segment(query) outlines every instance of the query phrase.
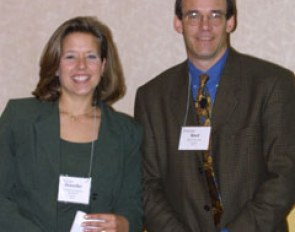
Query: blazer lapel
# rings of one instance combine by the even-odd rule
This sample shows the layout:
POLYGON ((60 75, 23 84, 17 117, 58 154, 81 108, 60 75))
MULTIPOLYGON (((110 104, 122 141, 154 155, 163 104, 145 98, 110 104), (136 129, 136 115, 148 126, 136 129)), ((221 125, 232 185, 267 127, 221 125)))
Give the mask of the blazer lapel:
POLYGON ((175 74, 175 81, 173 87, 171 88, 170 97, 171 100, 170 107, 174 117, 175 117, 180 126, 187 126, 196 125, 197 121, 196 120, 194 108, 193 104, 193 100, 191 92, 191 88, 189 82, 189 80, 188 65, 186 60, 184 63, 180 64, 179 68, 175 74))
POLYGON ((58 110, 57 103, 50 104, 36 120, 34 125, 35 133, 36 161, 37 159, 38 168, 42 169, 39 173, 44 177, 43 181, 45 181, 48 177, 48 173, 55 174, 55 176, 50 176, 50 178, 58 180, 60 169, 60 143, 59 114, 58 110))
POLYGON ((240 88, 240 69, 239 60, 237 54, 231 49, 228 58, 228 60, 225 65, 223 74, 222 75, 216 95, 215 101, 214 103, 211 122, 213 131, 212 134, 219 129, 223 125, 227 123, 230 119, 230 117, 238 103, 239 99, 238 99, 240 88))

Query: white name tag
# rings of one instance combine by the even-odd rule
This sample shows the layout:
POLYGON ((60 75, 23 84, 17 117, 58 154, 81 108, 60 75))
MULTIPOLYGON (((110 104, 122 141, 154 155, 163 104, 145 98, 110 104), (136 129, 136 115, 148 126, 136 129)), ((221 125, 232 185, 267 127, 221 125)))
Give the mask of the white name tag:
POLYGON ((65 176, 61 176, 60 175, 59 180, 58 201, 63 202, 82 204, 88 205, 89 203, 90 194, 91 186, 91 178, 85 178, 73 177, 65 176))
POLYGON ((178 150, 208 150, 210 137, 211 127, 182 127, 178 150))

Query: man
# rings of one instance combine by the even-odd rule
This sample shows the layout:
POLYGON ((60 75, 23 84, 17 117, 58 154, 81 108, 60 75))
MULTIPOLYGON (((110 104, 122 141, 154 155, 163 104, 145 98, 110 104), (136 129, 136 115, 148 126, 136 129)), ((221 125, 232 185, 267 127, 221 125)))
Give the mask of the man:
POLYGON ((146 227, 149 232, 209 232, 218 231, 241 232, 280 232, 287 231, 286 217, 294 203, 295 193, 295 113, 295 93, 294 74, 290 71, 271 63, 239 53, 229 46, 229 35, 236 27, 236 8, 234 0, 176 0, 174 26, 176 31, 183 35, 188 58, 185 62, 169 69, 140 88, 137 93, 135 108, 135 118, 145 126, 145 139, 143 148, 144 200, 146 227), (199 80, 199 74, 206 74, 209 80, 199 80), (201 117, 210 122, 204 124, 201 117), (208 166, 213 158, 213 164, 208 166))

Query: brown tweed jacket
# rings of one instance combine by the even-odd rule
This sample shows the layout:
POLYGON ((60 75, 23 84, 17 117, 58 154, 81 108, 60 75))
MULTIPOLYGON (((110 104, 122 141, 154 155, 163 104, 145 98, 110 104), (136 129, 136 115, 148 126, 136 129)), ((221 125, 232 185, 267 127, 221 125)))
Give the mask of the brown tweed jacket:
MULTIPOLYGON (((294 74, 290 71, 268 62, 238 53, 231 48, 218 88, 212 114, 212 144, 215 168, 220 186, 224 211, 221 221, 221 228, 226 227, 231 232, 280 232, 287 231, 286 216, 295 200, 295 91, 294 74)), ((199 151, 179 151, 178 146, 181 128, 183 124, 186 112, 188 95, 188 65, 186 61, 164 72, 157 77, 138 89, 135 107, 135 118, 142 123, 145 129, 145 138, 143 150, 144 200, 146 226, 149 232, 208 232, 219 231, 214 226, 211 212, 208 191, 202 168, 202 158, 199 151)), ((196 125, 196 121, 192 97, 189 97, 189 102, 187 126, 196 125)))

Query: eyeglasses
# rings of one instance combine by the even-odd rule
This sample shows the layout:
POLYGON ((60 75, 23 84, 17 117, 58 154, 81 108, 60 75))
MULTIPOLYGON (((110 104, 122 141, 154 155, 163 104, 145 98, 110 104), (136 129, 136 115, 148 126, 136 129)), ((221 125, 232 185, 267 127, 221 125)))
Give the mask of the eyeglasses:
POLYGON ((216 26, 220 25, 223 21, 226 15, 224 12, 218 11, 213 11, 208 14, 209 15, 204 15, 199 12, 195 10, 191 10, 193 11, 189 11, 184 14, 183 17, 189 25, 193 26, 197 26, 200 25, 201 22, 204 22, 204 19, 207 18, 209 23, 214 26, 216 26))

